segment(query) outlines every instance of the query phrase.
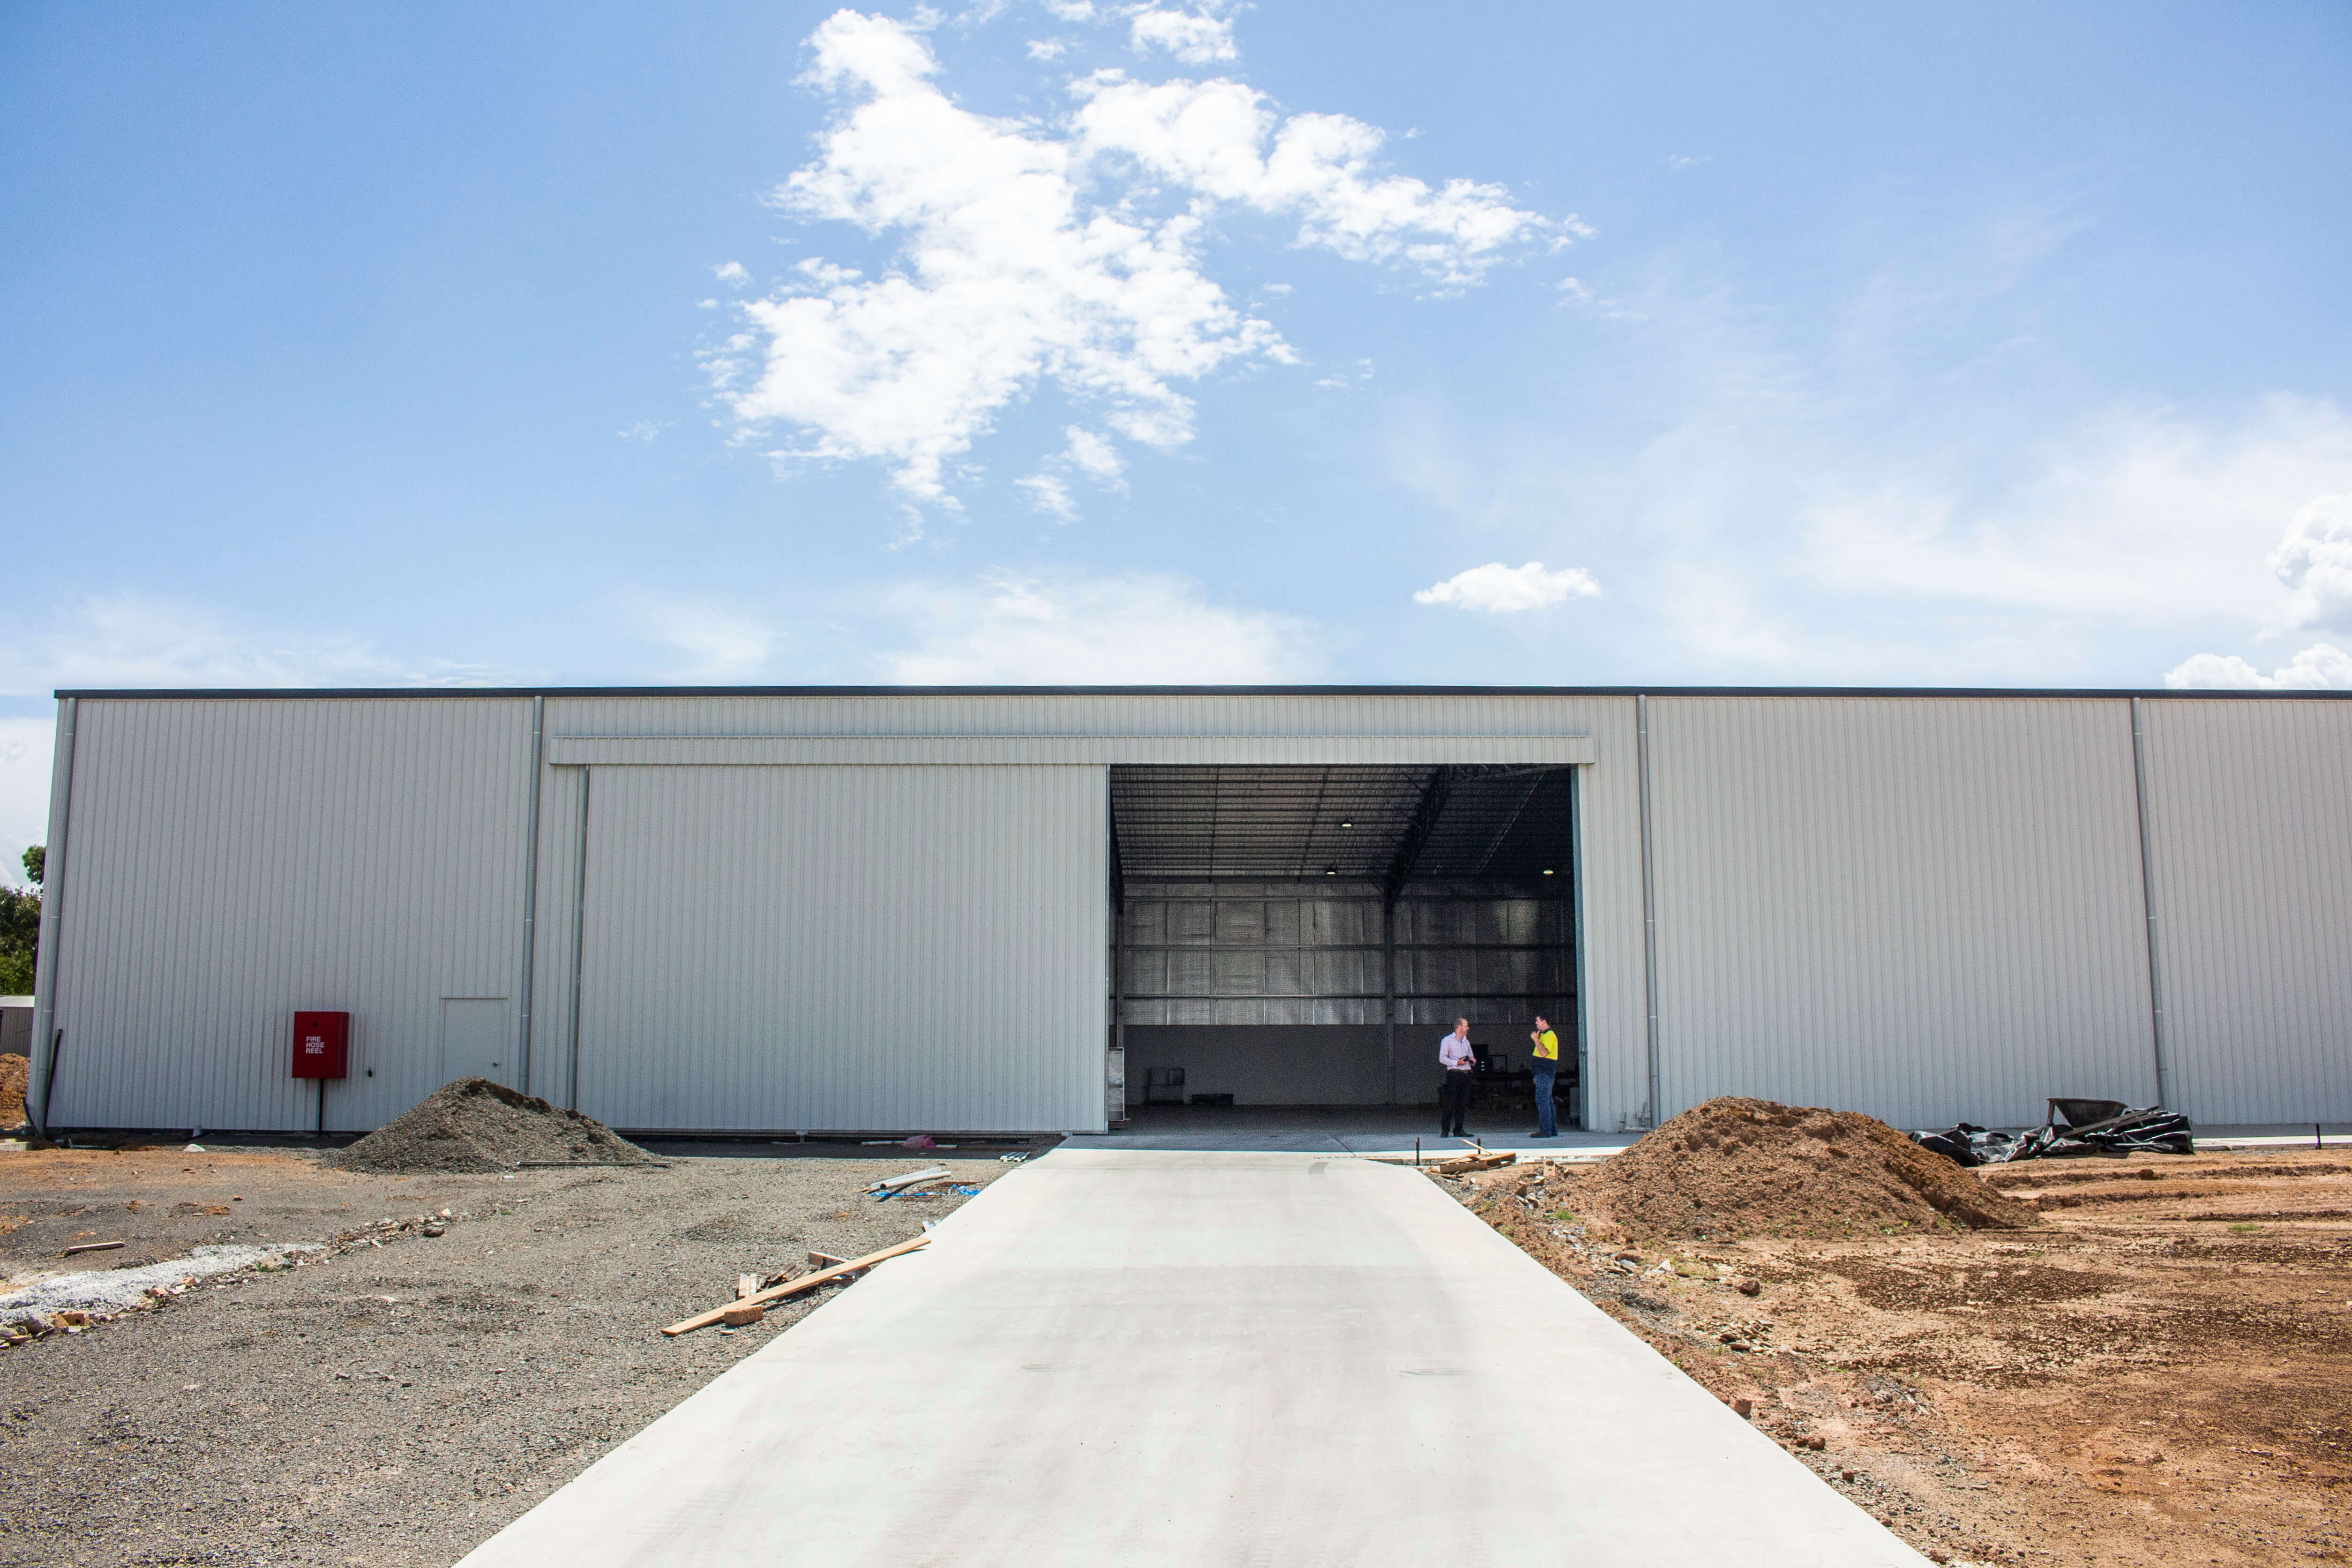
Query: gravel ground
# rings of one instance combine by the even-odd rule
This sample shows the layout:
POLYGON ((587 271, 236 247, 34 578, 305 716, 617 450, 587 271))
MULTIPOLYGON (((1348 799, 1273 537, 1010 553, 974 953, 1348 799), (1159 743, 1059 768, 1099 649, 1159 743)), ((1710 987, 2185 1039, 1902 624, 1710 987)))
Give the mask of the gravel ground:
POLYGON ((0 1155, 0 1265, 17 1286, 58 1268, 60 1249, 90 1236, 132 1244, 101 1260, 148 1263, 201 1242, 329 1242, 330 1255, 289 1270, 200 1282, 159 1307, 0 1351, 0 1563, 447 1565, 832 1294, 772 1314, 763 1327, 664 1339, 658 1328, 730 1298, 737 1275, 804 1268, 808 1249, 856 1257, 909 1237, 962 1198, 874 1202, 861 1189, 877 1179, 938 1163, 966 1185, 982 1185, 1010 1169, 990 1153, 805 1153, 779 1157, 716 1155, 705 1145, 661 1168, 394 1177, 328 1170, 308 1151, 24 1152, 0 1155), (417 1223, 448 1208, 438 1237, 417 1223))

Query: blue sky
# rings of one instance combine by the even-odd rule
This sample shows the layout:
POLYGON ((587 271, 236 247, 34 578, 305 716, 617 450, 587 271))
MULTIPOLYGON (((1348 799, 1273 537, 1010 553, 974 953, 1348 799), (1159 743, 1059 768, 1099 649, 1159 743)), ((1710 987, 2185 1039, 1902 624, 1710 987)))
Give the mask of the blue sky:
POLYGON ((1892 6, 1058 4, 961 11, 730 6, 12 5, 0 17, 0 487, 14 614, 0 663, 0 840, 40 836, 54 686, 1139 680, 2019 685, 2352 684, 2352 12, 2339 4, 1892 6))

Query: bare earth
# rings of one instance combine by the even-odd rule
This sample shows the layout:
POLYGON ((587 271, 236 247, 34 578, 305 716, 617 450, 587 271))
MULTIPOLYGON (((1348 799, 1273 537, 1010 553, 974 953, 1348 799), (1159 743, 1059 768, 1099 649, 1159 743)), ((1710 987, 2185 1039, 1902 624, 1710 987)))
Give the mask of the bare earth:
POLYGON ((0 1351, 0 1563, 428 1565, 444 1568, 834 1292, 771 1314, 764 1326, 664 1339, 657 1329, 730 1299, 738 1274, 804 1271, 809 1249, 854 1258, 907 1238, 963 1200, 954 1194, 877 1203, 861 1191, 877 1178, 941 1163, 964 1185, 982 1185, 1009 1169, 989 1154, 858 1150, 853 1157, 673 1157, 667 1167, 393 1177, 329 1170, 306 1152, 0 1153, 0 1291, 52 1269, 161 1261, 207 1241, 326 1241, 332 1254, 299 1268, 206 1281, 158 1307, 0 1351), (79 1241, 118 1239, 128 1247, 60 1262, 58 1252, 79 1241))
POLYGON ((1754 1421, 1934 1560, 2109 1568, 2341 1563, 2352 1552, 2352 1159, 2332 1151, 2036 1162, 1979 1173, 2007 1194, 2037 1201, 2043 1222, 2028 1230, 1908 1229, 1874 1237, 1629 1243, 1579 1211, 1579 1174, 1517 1166, 1445 1184, 1488 1221, 1727 1401, 1748 1398, 1754 1421))

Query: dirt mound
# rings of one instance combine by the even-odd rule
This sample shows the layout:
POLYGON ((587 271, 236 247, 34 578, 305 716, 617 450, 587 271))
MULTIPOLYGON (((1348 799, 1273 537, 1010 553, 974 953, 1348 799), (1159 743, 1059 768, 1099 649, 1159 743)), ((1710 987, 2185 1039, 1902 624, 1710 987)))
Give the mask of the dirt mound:
POLYGON ((28 1080, 29 1062, 27 1057, 13 1054, 0 1055, 0 1128, 13 1128, 26 1121, 26 1095, 28 1080))
POLYGON ((383 1173, 504 1172, 528 1164, 601 1163, 621 1165, 652 1163, 654 1158, 594 1120, 478 1077, 451 1082, 400 1117, 340 1152, 324 1156, 324 1163, 347 1170, 383 1173))
POLYGON ((1994 1190, 1952 1161, 1921 1148, 1885 1123, 1859 1113, 1788 1106, 1762 1100, 1724 1096, 1676 1116, 1580 1182, 1574 1201, 1580 1209, 1608 1218, 1631 1236, 1723 1239, 1744 1236, 1845 1236, 1947 1225, 1965 1228, 2018 1228, 2037 1223, 2038 1210, 1994 1190))

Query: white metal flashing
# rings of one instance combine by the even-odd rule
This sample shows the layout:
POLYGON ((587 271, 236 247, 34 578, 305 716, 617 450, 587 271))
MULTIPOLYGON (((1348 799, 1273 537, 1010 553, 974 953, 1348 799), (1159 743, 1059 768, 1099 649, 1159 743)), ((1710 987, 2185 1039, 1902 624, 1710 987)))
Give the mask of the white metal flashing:
POLYGON ((1433 735, 1400 736, 1131 735, 920 736, 602 736, 560 735, 548 737, 548 762, 557 766, 851 765, 1429 765, 1473 763, 1592 764, 1595 742, 1589 734, 1520 736, 1433 735))

